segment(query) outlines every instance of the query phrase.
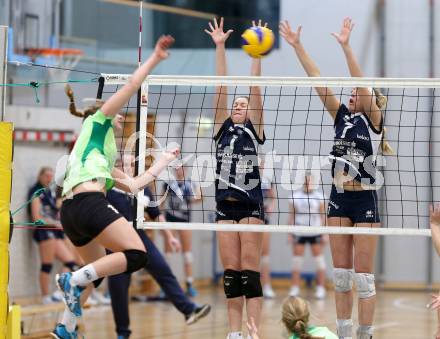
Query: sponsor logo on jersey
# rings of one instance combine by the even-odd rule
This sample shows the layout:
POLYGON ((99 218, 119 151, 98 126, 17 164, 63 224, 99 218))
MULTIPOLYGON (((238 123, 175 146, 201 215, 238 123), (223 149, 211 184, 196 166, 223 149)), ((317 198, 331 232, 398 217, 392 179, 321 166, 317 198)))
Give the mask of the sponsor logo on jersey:
POLYGON ((260 211, 258 210, 254 210, 252 213, 252 215, 257 216, 261 215, 260 214, 260 211))
POLYGON ((256 150, 254 148, 245 146, 244 148, 243 146, 243 150, 245 151, 249 151, 253 152, 256 150))
POLYGON ((225 214, 220 211, 217 210, 216 213, 221 216, 227 216, 225 214))
POLYGON ((332 201, 330 199, 329 201, 329 205, 333 206, 335 209, 339 209, 339 205, 338 205, 332 201))
POLYGON ((368 141, 370 140, 370 138, 366 136, 357 134, 357 138, 360 139, 368 141))
POLYGON ((374 212, 371 210, 367 210, 366 213, 366 218, 373 218, 374 216, 374 212))

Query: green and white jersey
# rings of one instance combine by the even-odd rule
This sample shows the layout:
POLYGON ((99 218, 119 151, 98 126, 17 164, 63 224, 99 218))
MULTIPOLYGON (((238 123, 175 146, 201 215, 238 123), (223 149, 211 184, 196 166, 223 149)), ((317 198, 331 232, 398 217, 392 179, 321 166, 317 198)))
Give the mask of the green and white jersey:
MULTIPOLYGON (((307 332, 309 334, 315 337, 327 339, 338 339, 338 336, 336 335, 332 332, 326 327, 321 327, 309 326, 307 332)), ((294 334, 295 335, 290 336, 289 339, 299 339, 299 337, 294 334)))
POLYGON ((84 122, 79 136, 69 157, 66 174, 64 180, 63 191, 62 195, 64 196, 76 186, 84 182, 94 179, 105 179, 105 187, 107 191, 112 188, 114 184, 111 174, 117 157, 117 148, 112 124, 113 118, 105 116, 99 109, 96 113, 88 117, 84 122))

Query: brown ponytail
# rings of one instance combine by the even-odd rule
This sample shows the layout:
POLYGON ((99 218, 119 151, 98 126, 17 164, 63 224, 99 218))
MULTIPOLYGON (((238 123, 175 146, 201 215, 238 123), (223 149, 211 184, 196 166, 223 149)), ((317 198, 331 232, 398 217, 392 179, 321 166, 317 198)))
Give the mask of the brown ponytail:
POLYGON ((91 115, 95 114, 100 108, 102 106, 102 102, 97 101, 95 105, 92 105, 88 107, 82 112, 78 110, 77 110, 73 91, 69 84, 66 84, 65 88, 65 92, 69 99, 70 100, 69 105, 69 111, 72 115, 85 119, 91 115))
POLYGON ((307 302, 301 298, 295 297, 290 297, 283 303, 282 310, 282 321, 286 328, 291 335, 293 333, 301 339, 326 339, 319 337, 314 337, 307 333, 308 326, 310 314, 309 308, 307 302))

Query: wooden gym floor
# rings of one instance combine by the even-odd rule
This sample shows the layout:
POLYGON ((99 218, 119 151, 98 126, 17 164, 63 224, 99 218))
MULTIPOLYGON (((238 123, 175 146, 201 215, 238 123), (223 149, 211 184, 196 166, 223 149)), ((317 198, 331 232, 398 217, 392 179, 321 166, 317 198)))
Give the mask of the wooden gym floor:
MULTIPOLYGON (((211 314, 192 326, 186 326, 182 315, 168 302, 132 303, 130 307, 131 317, 132 339, 160 338, 167 339, 194 339, 198 338, 225 339, 228 330, 224 296, 221 288, 213 288, 200 290, 200 296, 195 299, 199 303, 209 303, 213 306, 211 314)), ((388 339, 392 338, 407 339, 418 339, 433 338, 437 327, 436 313, 425 308, 430 299, 430 293, 418 292, 400 292, 380 291, 376 315, 376 329, 374 339, 388 339)), ((87 339, 116 338, 110 306, 98 306, 86 310, 84 315, 85 335, 87 339)), ((263 339, 269 339, 283 338, 282 327, 280 323, 280 306, 287 291, 286 289, 280 289, 276 291, 278 297, 273 300, 265 300, 263 308, 263 320, 259 335, 263 339)), ((305 291, 303 297, 310 299, 312 311, 312 323, 327 326, 334 330, 335 318, 333 293, 329 292, 326 300, 318 301, 312 299, 313 291, 305 291)))

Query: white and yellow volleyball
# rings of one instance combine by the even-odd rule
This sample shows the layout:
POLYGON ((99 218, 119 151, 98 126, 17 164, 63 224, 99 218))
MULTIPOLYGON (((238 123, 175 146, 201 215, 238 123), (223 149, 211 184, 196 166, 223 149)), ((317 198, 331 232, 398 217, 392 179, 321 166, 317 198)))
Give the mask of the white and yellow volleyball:
POLYGON ((266 27, 251 27, 245 31, 242 35, 242 47, 245 52, 249 55, 254 58, 260 58, 265 56, 269 54, 273 47, 275 41, 275 37, 273 31, 266 27))

